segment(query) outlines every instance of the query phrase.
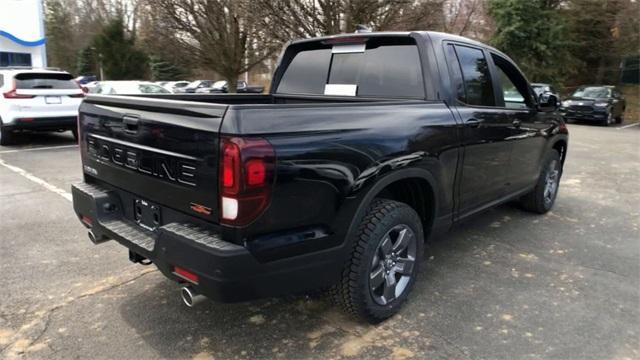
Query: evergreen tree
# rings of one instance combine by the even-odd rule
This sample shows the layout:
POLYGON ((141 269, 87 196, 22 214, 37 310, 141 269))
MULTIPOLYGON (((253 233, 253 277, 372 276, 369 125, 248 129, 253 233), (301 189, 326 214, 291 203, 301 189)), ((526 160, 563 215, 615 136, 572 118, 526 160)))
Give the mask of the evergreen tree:
POLYGON ((77 60, 75 70, 78 75, 95 75, 97 72, 97 68, 96 57, 93 49, 91 46, 87 46, 79 51, 77 55, 77 60))
POLYGON ((539 0, 524 1, 520 0, 489 0, 488 9, 495 22, 496 30, 491 42, 494 46, 507 54, 517 62, 530 81, 551 82, 562 82, 574 74, 576 61, 569 51, 571 42, 567 35, 566 23, 561 15, 557 10, 558 2, 539 0))
POLYGON ((107 23, 100 33, 97 34, 94 40, 94 46, 99 57, 99 61, 103 68, 105 80, 117 80, 140 79, 145 77, 148 59, 146 55, 135 47, 135 39, 128 36, 125 32, 125 26, 122 17, 117 17, 107 23))
MULTIPOLYGON (((636 16, 632 16, 633 10, 626 14, 620 12, 624 9, 624 3, 629 1, 615 0, 604 0, 600 1, 586 0, 570 0, 566 12, 566 16, 570 32, 569 36, 572 41, 572 51, 576 57, 582 60, 576 79, 581 82, 598 84, 605 83, 615 83, 619 77, 619 68, 623 54, 639 49, 638 36, 629 25, 638 23, 637 3, 635 7, 636 16), (631 40, 627 46, 622 45, 631 40)), ((629 10, 633 9, 630 5, 634 3, 629 2, 629 10)))
POLYGON ((187 71, 179 65, 165 59, 161 57, 156 55, 149 56, 149 66, 152 80, 157 81, 163 80, 166 81, 176 80, 180 80, 186 77, 187 71))

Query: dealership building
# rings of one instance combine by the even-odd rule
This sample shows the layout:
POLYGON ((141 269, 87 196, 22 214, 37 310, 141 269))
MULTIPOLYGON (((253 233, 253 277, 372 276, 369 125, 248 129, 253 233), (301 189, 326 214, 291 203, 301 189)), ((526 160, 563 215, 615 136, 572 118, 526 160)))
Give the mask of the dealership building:
POLYGON ((43 0, 0 0, 0 67, 19 66, 46 67, 46 41, 44 31, 43 0))

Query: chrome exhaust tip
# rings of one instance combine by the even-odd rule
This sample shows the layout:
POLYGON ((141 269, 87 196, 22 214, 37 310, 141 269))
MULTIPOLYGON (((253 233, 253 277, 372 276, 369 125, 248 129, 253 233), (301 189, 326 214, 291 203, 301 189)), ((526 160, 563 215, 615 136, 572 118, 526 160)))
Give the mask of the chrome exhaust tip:
POLYGON ((96 245, 100 244, 109 240, 110 239, 103 235, 96 236, 91 229, 88 232, 88 236, 91 242, 95 245, 96 245))
POLYGON ((88 236, 90 240, 93 244, 98 244, 98 242, 95 236, 92 231, 88 231, 88 236))
POLYGON ((205 296, 197 293, 191 286, 186 286, 181 288, 181 296, 183 301, 185 305, 189 307, 193 307, 207 299, 206 298, 205 296))

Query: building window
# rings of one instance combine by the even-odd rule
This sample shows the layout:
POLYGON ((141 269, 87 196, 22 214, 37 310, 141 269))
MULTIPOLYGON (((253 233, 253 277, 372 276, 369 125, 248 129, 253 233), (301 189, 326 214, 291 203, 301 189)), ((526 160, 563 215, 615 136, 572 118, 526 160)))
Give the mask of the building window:
POLYGON ((0 52, 0 67, 17 66, 32 66, 31 54, 27 53, 0 52))

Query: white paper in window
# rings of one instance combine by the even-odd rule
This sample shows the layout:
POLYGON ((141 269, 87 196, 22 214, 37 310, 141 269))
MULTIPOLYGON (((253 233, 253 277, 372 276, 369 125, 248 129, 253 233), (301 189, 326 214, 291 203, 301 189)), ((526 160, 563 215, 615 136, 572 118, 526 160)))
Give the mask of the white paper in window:
POLYGON ((357 85, 353 84, 325 84, 324 95, 343 96, 356 96, 357 90, 357 85))

